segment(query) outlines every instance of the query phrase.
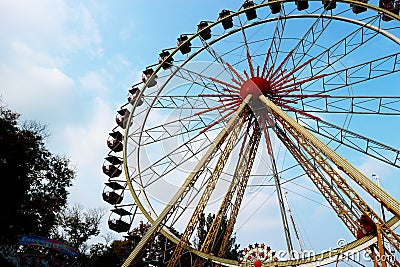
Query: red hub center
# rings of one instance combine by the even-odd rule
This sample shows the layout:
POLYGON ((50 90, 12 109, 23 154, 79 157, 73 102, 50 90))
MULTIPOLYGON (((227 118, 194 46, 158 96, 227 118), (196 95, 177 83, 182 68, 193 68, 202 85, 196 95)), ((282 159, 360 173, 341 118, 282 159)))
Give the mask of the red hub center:
POLYGON ((253 77, 246 81, 242 86, 240 91, 240 95, 242 98, 246 98, 248 94, 252 94, 253 98, 257 98, 261 95, 267 95, 272 93, 271 87, 269 81, 263 78, 259 77, 253 77))
POLYGON ((256 260, 254 263, 254 267, 261 267, 262 265, 261 261, 260 260, 256 260))

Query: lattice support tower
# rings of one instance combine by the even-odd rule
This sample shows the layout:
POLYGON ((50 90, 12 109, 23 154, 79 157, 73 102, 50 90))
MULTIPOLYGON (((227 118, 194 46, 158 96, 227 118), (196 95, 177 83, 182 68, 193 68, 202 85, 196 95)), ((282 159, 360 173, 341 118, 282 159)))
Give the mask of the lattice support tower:
MULTIPOLYGON (((209 253, 213 250, 222 220, 226 216, 227 212, 235 193, 239 194, 244 191, 247 184, 254 161, 254 160, 260 140, 261 132, 258 124, 255 120, 253 123, 249 119, 249 126, 251 126, 254 122, 253 132, 245 149, 244 148, 247 138, 243 141, 236 170, 232 179, 232 181, 228 189, 213 222, 201 247, 201 252, 209 253)), ((237 212, 234 218, 230 218, 222 238, 223 238, 220 248, 225 250, 232 235, 232 231, 234 227, 234 221, 236 221, 237 212)), ((193 267, 200 267, 205 261, 205 259, 197 258, 193 267)), ((248 128, 247 133, 249 133, 249 127, 248 128)), ((240 205, 240 203, 236 203, 240 205)))
POLYGON ((193 213, 185 230, 180 239, 180 241, 176 247, 173 254, 171 258, 168 262, 168 267, 173 267, 177 265, 184 251, 184 245, 188 243, 191 236, 199 220, 200 215, 203 213, 206 206, 215 188, 217 182, 220 176, 231 153, 237 142, 238 137, 247 116, 246 110, 241 116, 237 124, 233 129, 225 146, 219 158, 215 168, 208 180, 202 195, 193 213))
MULTIPOLYGON (((274 117, 284 128, 288 132, 296 139, 298 143, 330 177, 336 184, 349 198, 358 208, 362 212, 374 220, 380 230, 377 234, 386 238, 395 248, 400 253, 400 237, 395 233, 391 229, 362 199, 348 184, 345 179, 341 177, 335 169, 328 163, 326 159, 331 161, 379 202, 396 216, 399 217, 400 209, 400 204, 359 171, 353 166, 325 144, 309 132, 281 109, 264 96, 259 96, 260 101, 267 107, 268 111, 272 113, 274 117)), ((380 252, 385 253, 381 248, 380 252)))

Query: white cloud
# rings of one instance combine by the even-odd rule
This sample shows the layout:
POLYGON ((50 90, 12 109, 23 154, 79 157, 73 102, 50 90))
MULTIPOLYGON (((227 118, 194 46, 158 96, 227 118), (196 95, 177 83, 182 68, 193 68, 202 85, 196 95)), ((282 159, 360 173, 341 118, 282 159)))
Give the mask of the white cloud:
POLYGON ((59 51, 70 50, 74 51, 84 49, 90 52, 94 55, 101 56, 103 52, 101 45, 102 41, 99 32, 98 27, 88 8, 82 4, 75 6, 70 2, 66 2, 62 0, 49 0, 31 1, 16 0, 12 1, 0 1, 0 29, 2 33, 2 42, 6 43, 12 40, 20 40, 30 44, 30 46, 38 50, 49 51, 59 51))
POLYGON ((97 73, 97 72, 92 71, 90 72, 89 72, 82 77, 80 79, 80 83, 82 88, 92 90, 105 91, 107 90, 106 81, 103 75, 97 73))
POLYGON ((68 31, 66 36, 62 36, 59 41, 65 41, 65 44, 68 48, 73 50, 78 49, 84 49, 89 52, 93 56, 102 56, 103 54, 102 41, 98 27, 96 22, 90 12, 88 8, 83 5, 78 6, 70 10, 71 14, 76 14, 72 19, 73 24, 79 26, 72 31, 68 31))
MULTIPOLYGON (((0 42, 0 48, 3 52, 0 56, 0 93, 4 101, 19 113, 45 115, 46 111, 54 117, 59 116, 68 109, 67 104, 72 97, 75 89, 76 81, 64 70, 66 65, 72 61, 77 52, 83 52, 87 55, 97 57, 103 55, 102 43, 98 27, 88 7, 83 5, 73 6, 73 3, 60 0, 43 0, 32 2, 28 2, 20 0, 10 1, 0 1, 0 28, 2 35, 0 42)), ((88 85, 94 86, 92 77, 92 82, 88 85)))
POLYGON ((104 155, 108 152, 106 148, 106 140, 109 132, 115 125, 115 110, 112 109, 107 102, 100 98, 96 98, 92 106, 94 110, 90 111, 91 116, 89 116, 88 121, 84 122, 80 125, 70 125, 65 128, 65 139, 68 144, 69 149, 69 153, 76 163, 77 161, 81 167, 88 167, 95 166, 102 157, 97 155, 104 155))
POLYGON ((18 112, 26 113, 34 111, 37 112, 42 112, 46 110, 53 110, 55 113, 62 103, 66 103, 66 99, 74 87, 74 81, 69 77, 59 68, 54 63, 55 59, 45 54, 33 50, 23 42, 14 42, 12 45, 12 52, 16 57, 13 62, 1 62, 0 67, 1 93, 5 102, 16 108, 18 112))
POLYGON ((136 27, 136 26, 132 21, 128 24, 124 26, 126 27, 120 30, 119 36, 123 41, 133 37, 133 33, 136 27))
POLYGON ((93 109, 88 120, 80 125, 69 125, 65 127, 63 136, 60 139, 65 140, 66 152, 70 157, 72 164, 76 165, 78 175, 74 183, 74 186, 71 191, 71 203, 79 202, 96 207, 102 204, 101 200, 101 193, 107 177, 102 172, 101 167, 105 157, 109 151, 106 145, 106 141, 108 136, 108 132, 114 127, 114 121, 115 111, 102 99, 96 98, 91 106, 93 109))

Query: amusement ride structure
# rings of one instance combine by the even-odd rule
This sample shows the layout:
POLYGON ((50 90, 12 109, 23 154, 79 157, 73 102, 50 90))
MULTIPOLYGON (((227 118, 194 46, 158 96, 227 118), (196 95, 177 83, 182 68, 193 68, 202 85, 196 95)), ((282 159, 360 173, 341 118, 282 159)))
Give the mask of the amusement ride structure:
MULTIPOLYGON (((221 10, 216 21, 200 21, 192 33, 177 35, 177 46, 161 50, 157 63, 144 68, 142 81, 129 88, 127 100, 118 111, 115 128, 110 132, 107 142, 110 152, 105 159, 103 171, 108 177, 102 199, 113 205, 108 226, 114 231, 129 233, 137 216, 146 219, 151 225, 123 265, 128 267, 138 261, 144 249, 160 232, 176 245, 166 266, 179 266, 180 257, 188 251, 199 256, 191 265, 200 266, 210 261, 219 266, 316 266, 339 263, 342 259, 363 251, 369 255, 373 266, 400 266, 400 238, 396 228, 400 222, 400 202, 356 167, 366 162, 390 175, 399 174, 400 153, 397 135, 400 110, 399 78, 400 62, 400 3, 392 0, 381 0, 377 3, 352 0, 333 1, 277 0, 259 2, 245 1, 238 11, 221 10), (316 234, 310 237, 330 249, 314 255, 295 255, 294 251, 304 251, 300 227, 316 234), (212 212, 215 216, 200 249, 193 245, 194 232, 201 214, 212 212), (255 244, 243 249, 241 259, 229 259, 225 257, 230 240, 235 235, 239 240, 251 240, 255 244), (278 257, 269 246, 287 250, 286 258, 278 257), (344 232, 349 241, 333 247, 344 232), (222 234, 218 230, 224 221, 226 225, 222 234), (318 212, 322 205, 326 212, 318 212), (290 194, 290 206, 286 193, 290 194)), ((387 188, 389 192, 398 193, 399 189, 387 188)), ((387 177, 394 180, 400 177, 387 177)))

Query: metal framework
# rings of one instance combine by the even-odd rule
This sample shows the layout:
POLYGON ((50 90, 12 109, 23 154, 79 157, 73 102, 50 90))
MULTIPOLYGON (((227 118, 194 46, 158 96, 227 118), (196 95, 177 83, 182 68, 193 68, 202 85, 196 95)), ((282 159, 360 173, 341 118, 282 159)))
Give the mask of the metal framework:
POLYGON ((311 12, 301 13, 299 1, 292 2, 280 0, 254 5, 229 14, 215 22, 207 22, 174 49, 163 50, 159 64, 146 68, 142 82, 130 97, 127 105, 133 106, 119 125, 125 132, 123 155, 126 183, 110 176, 109 184, 118 183, 118 190, 129 188, 136 205, 114 204, 116 209, 133 218, 139 211, 152 224, 122 266, 135 264, 155 235, 161 232, 176 244, 167 267, 179 266, 180 257, 187 251, 198 255, 193 266, 200 267, 208 260, 224 266, 239 266, 237 261, 225 258, 249 184, 253 178, 254 166, 258 156, 268 162, 274 187, 289 255, 289 260, 274 262, 275 266, 314 266, 330 263, 344 253, 353 253, 368 248, 376 266, 400 266, 396 257, 400 252, 400 238, 394 230, 400 219, 400 203, 362 173, 334 150, 330 144, 336 144, 362 153, 388 165, 399 168, 400 150, 346 127, 354 115, 391 117, 400 115, 400 98, 397 92, 390 91, 388 95, 352 94, 359 86, 392 77, 400 71, 400 51, 380 53, 354 63, 348 59, 363 51, 382 38, 400 46, 399 25, 385 27, 385 20, 400 21, 400 17, 384 8, 353 0, 341 1, 337 3, 350 5, 350 9, 334 9, 331 2, 323 8, 310 5, 311 12), (275 149, 275 136, 297 163, 287 170, 299 166, 356 240, 340 249, 307 258, 293 258, 291 253, 294 249, 283 196, 282 170, 278 168, 278 153, 275 149), (192 247, 191 240, 200 216, 205 212, 220 181, 225 182, 225 190, 210 228, 199 250, 192 247), (157 207, 150 191, 159 189, 158 185, 182 175, 189 164, 190 168, 184 179, 167 199, 159 200, 165 207, 157 207), (325 41, 327 32, 337 21, 355 26, 335 40, 325 41), (349 179, 394 217, 388 221, 370 205, 348 179, 349 179), (311 20, 302 33, 293 38, 289 35, 294 21, 311 20), (215 27, 230 19, 235 22, 230 29, 208 36, 215 27), (354 17, 345 17, 356 7, 367 10, 369 15, 354 17), (181 221, 185 221, 181 237, 177 237, 169 231, 181 221), (270 35, 263 33, 260 38, 253 40, 264 25, 274 25, 270 35), (197 59, 209 61, 209 64, 198 69, 191 67, 189 63, 197 59), (263 17, 252 18, 250 13, 268 9, 272 11, 263 17), (359 232, 366 227, 362 216, 369 218, 374 231, 359 232), (169 117, 163 123, 150 121, 161 114, 169 117), (323 117, 325 114, 339 116, 345 123, 323 117), (395 249, 394 253, 385 248, 384 243, 388 243, 395 249), (226 220, 225 232, 221 233, 221 224, 226 220), (233 47, 221 49, 224 41, 233 47), (187 56, 177 60, 179 51, 187 56), (289 8, 290 3, 295 4, 299 10, 289 8), (229 169, 231 158, 235 163, 233 168, 229 169), (166 151, 153 156, 161 148, 166 151), (135 212, 124 211, 127 206, 135 212), (261 143, 267 152, 262 154, 261 143), (260 142, 263 135, 266 143, 260 142))
MULTIPOLYGON (((379 249, 380 256, 386 255, 383 249, 382 236, 386 238, 399 252, 400 250, 400 237, 395 233, 391 229, 381 217, 359 196, 355 190, 351 188, 348 184, 331 165, 326 161, 325 157, 329 159, 336 166, 352 179, 396 216, 400 218, 400 203, 394 199, 358 170, 329 147, 309 132, 281 110, 274 104, 264 96, 260 96, 260 101, 272 112, 274 116, 293 137, 297 140, 298 144, 303 148, 312 156, 314 160, 330 177, 331 181, 334 181, 339 188, 348 196, 353 204, 362 212, 366 214, 374 220, 378 228, 377 232, 379 249)), ((338 216, 342 215, 339 211, 338 216)))

